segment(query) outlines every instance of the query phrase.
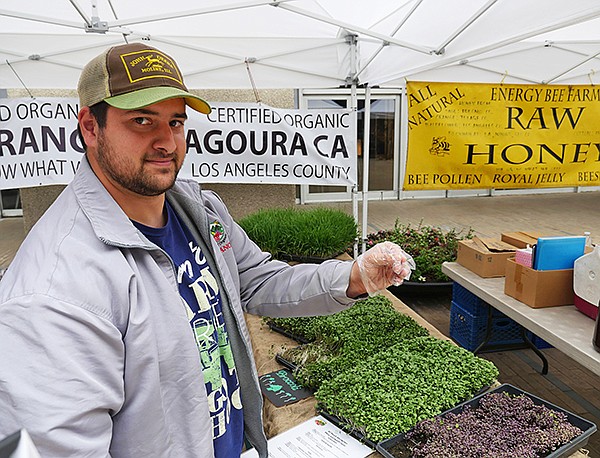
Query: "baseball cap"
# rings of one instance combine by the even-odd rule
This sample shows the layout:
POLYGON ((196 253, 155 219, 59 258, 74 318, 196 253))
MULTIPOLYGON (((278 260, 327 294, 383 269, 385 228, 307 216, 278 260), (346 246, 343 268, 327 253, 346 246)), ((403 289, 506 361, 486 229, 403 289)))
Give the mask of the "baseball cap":
POLYGON ((182 74, 173 58, 155 48, 139 42, 111 47, 90 61, 83 69, 78 84, 78 92, 81 106, 90 106, 103 101, 114 107, 126 110, 133 110, 166 100, 174 98, 184 98, 187 105, 200 113, 209 114, 211 109, 208 103, 199 97, 190 93, 184 83, 182 74))

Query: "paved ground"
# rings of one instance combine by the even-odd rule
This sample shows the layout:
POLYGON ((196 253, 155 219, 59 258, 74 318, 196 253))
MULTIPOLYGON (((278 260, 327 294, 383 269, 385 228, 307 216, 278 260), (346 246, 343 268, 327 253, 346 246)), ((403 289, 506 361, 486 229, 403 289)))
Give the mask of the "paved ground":
MULTIPOLYGON (((395 222, 417 224, 421 222, 446 228, 473 228, 478 235, 485 237, 499 236, 501 232, 534 229, 556 235, 583 235, 583 231, 588 231, 600 241, 600 192, 589 192, 585 193, 561 193, 515 196, 469 197, 446 199, 416 199, 397 201, 370 201, 368 208, 368 228, 370 232, 392 228, 395 222)), ((336 203, 327 205, 352 213, 351 204, 345 203, 336 203)), ((358 210, 362 210, 361 203, 358 210)))
MULTIPOLYGON (((580 235, 589 230, 595 243, 600 243, 600 192, 578 193, 568 193, 515 196, 479 197, 370 202, 368 212, 368 231, 393 228, 395 220, 416 225, 420 223, 440 226, 444 228, 473 229, 478 236, 495 237, 504 231, 535 230, 550 234, 580 235)), ((531 350, 518 350, 482 354, 499 366, 501 382, 510 383, 580 415, 600 425, 600 378, 555 349, 551 348, 543 350, 551 364, 549 374, 545 376, 539 374, 540 361, 531 350)), ((444 334, 448 335, 450 299, 448 293, 426 297, 403 298, 404 302, 419 313, 444 334)), ((0 220, 0 270, 8 266, 24 236, 22 218, 7 218, 0 220)), ((587 445, 591 457, 600 457, 600 433, 595 433, 587 445)), ((329 204, 329 206, 352 213, 351 204, 329 204)))

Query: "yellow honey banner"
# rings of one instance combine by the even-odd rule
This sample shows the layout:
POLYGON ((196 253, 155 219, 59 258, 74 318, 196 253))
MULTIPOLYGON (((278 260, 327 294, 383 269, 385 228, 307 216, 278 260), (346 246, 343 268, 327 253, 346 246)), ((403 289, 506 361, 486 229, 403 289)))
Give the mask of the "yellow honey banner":
POLYGON ((600 185, 600 87, 594 86, 482 84, 478 83, 454 83, 408 82, 408 151, 404 190, 507 188, 533 188, 600 185))

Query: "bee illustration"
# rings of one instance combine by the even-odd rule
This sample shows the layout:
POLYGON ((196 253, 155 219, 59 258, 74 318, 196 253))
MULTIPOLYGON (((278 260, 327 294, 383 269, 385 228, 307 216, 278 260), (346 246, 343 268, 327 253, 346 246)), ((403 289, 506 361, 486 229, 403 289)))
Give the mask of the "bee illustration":
POLYGON ((432 141, 432 145, 429 151, 432 155, 442 156, 450 154, 450 150, 451 144, 446 141, 446 136, 440 137, 433 137, 432 141))

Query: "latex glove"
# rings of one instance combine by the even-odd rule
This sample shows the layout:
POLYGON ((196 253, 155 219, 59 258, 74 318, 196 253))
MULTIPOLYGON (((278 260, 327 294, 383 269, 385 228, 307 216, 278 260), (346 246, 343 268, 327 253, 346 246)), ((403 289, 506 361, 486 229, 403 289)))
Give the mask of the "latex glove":
POLYGON ((359 269, 360 276, 369 296, 373 296, 384 290, 391 285, 398 286, 405 280, 409 279, 412 272, 416 267, 415 263, 412 257, 403 251, 397 244, 387 241, 385 241, 374 246, 359 256, 356 261, 359 269))

